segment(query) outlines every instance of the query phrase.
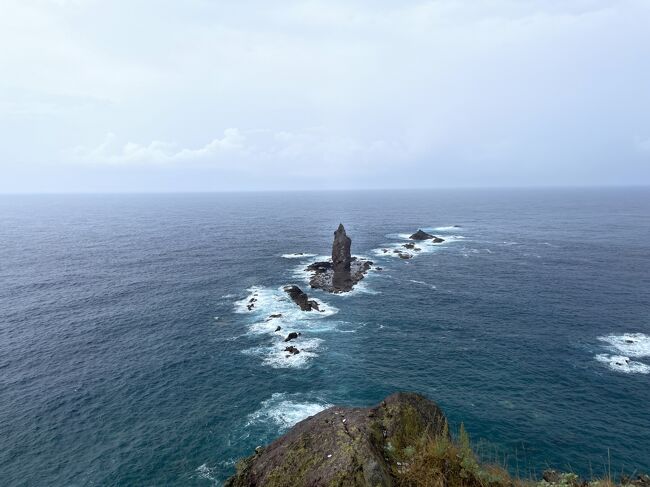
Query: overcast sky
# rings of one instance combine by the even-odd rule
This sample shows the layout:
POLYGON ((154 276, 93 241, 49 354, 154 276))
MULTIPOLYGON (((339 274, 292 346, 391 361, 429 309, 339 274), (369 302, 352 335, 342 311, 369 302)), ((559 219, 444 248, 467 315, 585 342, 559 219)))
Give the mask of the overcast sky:
POLYGON ((202 0, 0 0, 0 192, 210 191, 223 190, 491 186, 602 185, 650 184, 650 0, 576 0, 296 1, 240 0, 231 2, 202 0))

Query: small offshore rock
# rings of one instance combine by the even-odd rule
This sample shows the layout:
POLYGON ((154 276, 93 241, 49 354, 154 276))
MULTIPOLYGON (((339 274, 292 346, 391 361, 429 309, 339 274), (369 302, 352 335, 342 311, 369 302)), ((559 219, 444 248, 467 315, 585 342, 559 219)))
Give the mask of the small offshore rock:
POLYGON ((299 334, 295 332, 290 332, 287 336, 284 341, 287 342, 298 338, 299 334))
POLYGON ((302 291, 298 286, 294 285, 284 286, 284 290, 290 297, 294 302, 294 303, 298 305, 302 311, 310 311, 314 310, 320 311, 318 302, 314 300, 310 300, 307 294, 302 291))
POLYGON ((413 240, 425 240, 432 239, 435 237, 432 235, 427 233, 420 229, 418 229, 418 231, 411 235, 409 238, 413 240))

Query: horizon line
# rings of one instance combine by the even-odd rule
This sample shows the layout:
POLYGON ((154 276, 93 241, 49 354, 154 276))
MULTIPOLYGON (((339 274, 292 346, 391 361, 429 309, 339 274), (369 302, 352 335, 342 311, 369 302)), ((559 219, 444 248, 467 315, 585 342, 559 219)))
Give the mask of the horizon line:
POLYGON ((641 189, 650 188, 650 183, 639 183, 641 184, 579 185, 539 185, 499 186, 454 186, 420 187, 348 188, 297 189, 293 188, 243 189, 185 190, 131 190, 123 191, 119 190, 99 191, 26 191, 0 192, 0 196, 32 196, 97 195, 171 195, 208 194, 273 193, 361 192, 418 191, 492 190, 530 190, 577 189, 581 190, 616 189, 641 189))

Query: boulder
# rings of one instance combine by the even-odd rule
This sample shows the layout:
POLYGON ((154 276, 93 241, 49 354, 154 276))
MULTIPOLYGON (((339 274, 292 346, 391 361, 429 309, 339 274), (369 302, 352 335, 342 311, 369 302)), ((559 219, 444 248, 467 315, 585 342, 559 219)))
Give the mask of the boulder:
POLYGON ((441 243, 445 241, 444 239, 436 236, 434 236, 432 240, 433 240, 434 243, 441 243))
POLYGON ((277 332, 281 330, 281 326, 277 326, 275 330, 275 332, 277 332))

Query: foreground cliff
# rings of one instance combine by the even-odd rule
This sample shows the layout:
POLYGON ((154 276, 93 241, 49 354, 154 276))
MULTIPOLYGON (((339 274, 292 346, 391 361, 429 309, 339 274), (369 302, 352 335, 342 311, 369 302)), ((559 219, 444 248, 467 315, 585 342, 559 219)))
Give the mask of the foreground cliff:
POLYGON ((299 423, 286 434, 267 447, 259 449, 253 456, 239 463, 236 475, 224 484, 229 487, 260 486, 276 487, 281 486, 394 486, 396 476, 418 441, 425 436, 447 436, 447 422, 441 410, 432 402, 417 394, 409 393, 398 393, 387 398, 378 406, 371 408, 351 408, 333 407, 299 423))
MULTIPOLYGON (((354 408, 332 407, 295 425, 290 431, 268 446, 258 447, 254 455, 239 462, 236 474, 225 482, 225 487, 382 487, 396 486, 419 487, 616 487, 611 479, 606 478, 589 482, 581 480, 574 474, 547 470, 540 481, 514 479, 500 466, 479 464, 473 452, 467 435, 461 425, 457 441, 451 439, 446 418, 436 404, 416 393, 398 393, 388 397, 377 406, 369 408, 354 408)), ((650 487, 650 476, 638 475, 633 478, 621 476, 620 487, 650 487)))

